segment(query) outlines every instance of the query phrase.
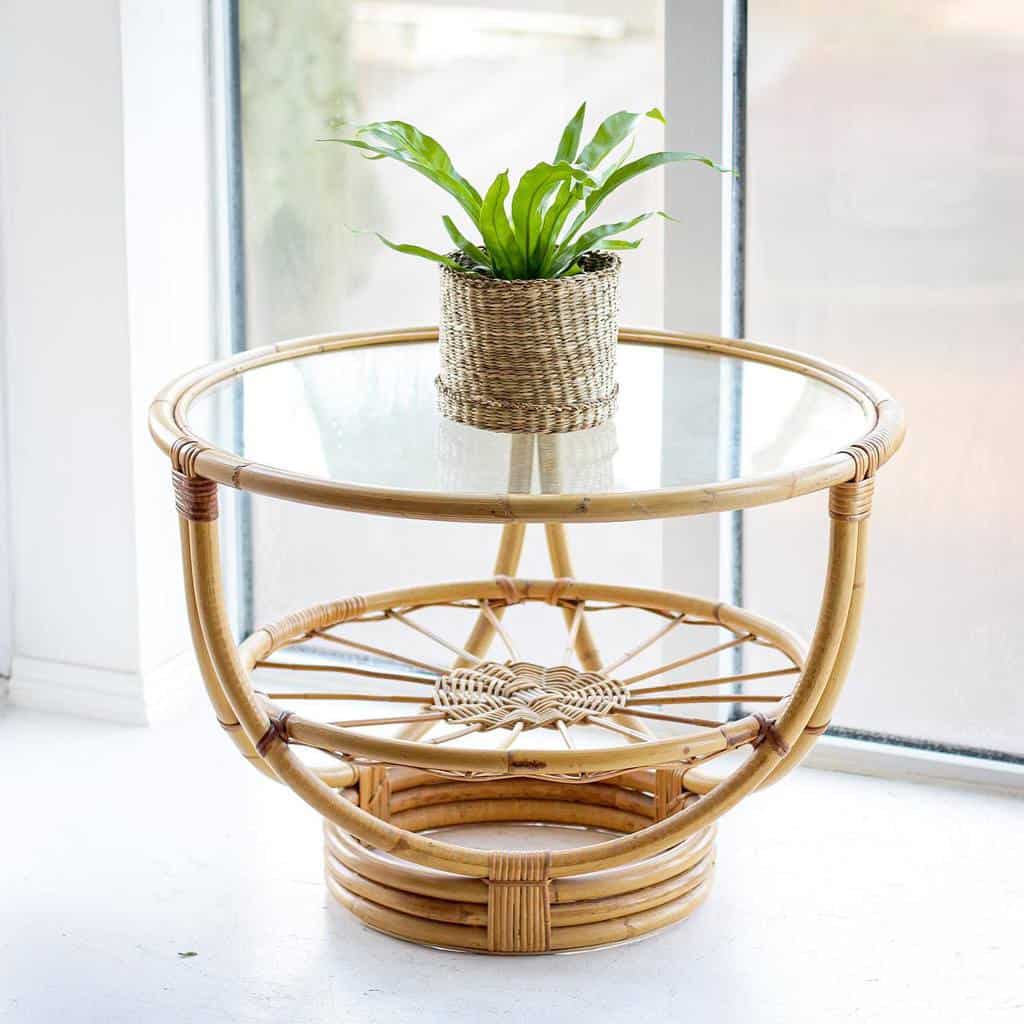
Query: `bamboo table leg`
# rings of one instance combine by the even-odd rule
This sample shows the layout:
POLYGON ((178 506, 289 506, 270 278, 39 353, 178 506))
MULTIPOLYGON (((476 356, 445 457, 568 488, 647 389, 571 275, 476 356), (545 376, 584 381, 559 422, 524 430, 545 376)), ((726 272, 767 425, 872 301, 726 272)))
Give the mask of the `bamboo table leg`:
MULTIPOLYGON (((565 526, 560 523, 545 524, 545 532, 551 566, 556 578, 573 578, 573 573, 565 526)), ((601 668, 601 658, 585 615, 579 623, 575 640, 575 648, 581 664, 586 670, 597 670, 601 668)), ((648 723, 639 718, 626 714, 618 714, 612 717, 621 725, 644 734, 653 736, 653 732, 648 723)), ((566 606, 563 611, 567 628, 571 628, 575 610, 566 606)))
POLYGON ((842 625, 840 643, 828 682, 807 724, 787 757, 775 767, 767 782, 771 784, 780 780, 801 762, 819 737, 827 729, 853 659, 859 635, 866 583, 869 520, 874 492, 874 476, 867 477, 831 488, 828 507, 833 523, 837 523, 852 534, 855 553, 854 578, 849 606, 842 625))
MULTIPOLYGON (((534 436, 527 434, 515 434, 510 440, 508 493, 524 493, 529 491, 531 485, 534 453, 534 436)), ((513 522, 503 526, 492 574, 498 576, 515 576, 520 563, 525 535, 525 524, 513 522)), ((465 650, 476 656, 484 656, 496 634, 492 620, 482 613, 477 618, 470 635, 464 645, 465 650)), ((431 723, 414 723, 402 729, 399 734, 404 739, 419 739, 431 729, 431 723)), ((499 604, 492 609, 493 615, 500 620, 504 615, 505 607, 499 604)), ((454 667, 464 667, 469 661, 460 655, 454 663, 454 667)))

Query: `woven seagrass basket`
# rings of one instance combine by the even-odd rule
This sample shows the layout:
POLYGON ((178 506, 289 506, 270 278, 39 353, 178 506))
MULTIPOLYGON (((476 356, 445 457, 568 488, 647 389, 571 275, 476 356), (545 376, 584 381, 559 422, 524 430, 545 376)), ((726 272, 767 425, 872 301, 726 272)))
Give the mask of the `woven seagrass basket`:
POLYGON ((611 253, 590 253, 580 258, 581 273, 570 277, 539 280, 500 280, 441 267, 441 313, 439 335, 441 371, 436 380, 440 411, 448 418, 477 427, 508 432, 557 433, 594 427, 608 420, 615 411, 618 392, 616 373, 620 259, 611 253))

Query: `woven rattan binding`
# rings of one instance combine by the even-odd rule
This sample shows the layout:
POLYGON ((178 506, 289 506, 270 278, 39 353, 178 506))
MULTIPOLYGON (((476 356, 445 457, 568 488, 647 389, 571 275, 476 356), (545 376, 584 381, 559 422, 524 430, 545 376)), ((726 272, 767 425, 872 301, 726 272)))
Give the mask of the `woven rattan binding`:
POLYGON ((778 731, 774 722, 758 712, 751 716, 758 722, 759 732, 753 743, 754 748, 766 742, 771 746, 780 757, 785 757, 789 752, 790 748, 778 731))
POLYGON ((387 766, 378 764, 372 764, 359 767, 359 786, 358 791, 360 808, 381 819, 388 820, 390 816, 390 801, 391 795, 390 778, 387 766))
POLYGON ((200 477, 189 476, 177 470, 172 470, 172 480, 176 509, 182 517, 194 522, 212 522, 218 518, 218 490, 216 482, 200 477))
POLYGON ((358 594, 338 601, 318 604, 306 609, 286 616, 274 624, 261 626, 261 629, 269 635, 273 644, 277 646, 292 638, 304 635, 325 619, 329 618, 337 624, 359 617, 365 612, 366 599, 358 594))
POLYGON ((869 477, 862 480, 837 485, 831 488, 829 504, 830 514, 833 519, 848 521, 857 521, 868 518, 871 512, 874 489, 874 477, 869 477))
POLYGON ((560 279, 504 281, 441 267, 441 318, 439 336, 441 371, 436 382, 440 410, 447 418, 479 427, 509 432, 556 433, 595 427, 614 415, 619 390, 615 379, 620 260, 611 253, 590 253, 579 260, 584 273, 560 279))
POLYGON ((287 721, 294 714, 288 710, 271 717, 267 730, 256 745, 256 751, 261 757, 265 755, 276 742, 288 743, 289 739, 287 728, 287 721))
POLYGON ((516 581, 507 576, 498 574, 495 578, 495 582, 501 591, 504 602, 509 606, 517 604, 523 600, 523 596, 517 586, 516 581))
POLYGON ((179 437, 171 445, 170 454, 172 469, 191 477, 199 475, 196 471, 196 462, 202 450, 198 442, 189 437, 179 437))
POLYGON ((550 948, 551 932, 549 868, 550 854, 544 851, 531 852, 494 852, 490 856, 487 935, 489 951, 507 953, 544 953, 550 948))
POLYGON ((655 813, 654 820, 659 821, 669 816, 682 808, 686 794, 683 782, 684 778, 684 769, 672 766, 657 768, 655 775, 655 813))

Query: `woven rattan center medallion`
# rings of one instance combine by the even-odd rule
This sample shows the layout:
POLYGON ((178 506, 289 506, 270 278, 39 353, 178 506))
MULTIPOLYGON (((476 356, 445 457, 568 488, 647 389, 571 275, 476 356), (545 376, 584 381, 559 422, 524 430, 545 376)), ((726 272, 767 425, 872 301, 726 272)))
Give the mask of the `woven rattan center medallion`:
POLYGON ((435 685, 433 707, 444 712, 449 721, 468 725, 477 724, 487 729, 520 725, 525 729, 553 728, 560 722, 569 725, 582 723, 591 718, 604 716, 623 710, 628 694, 622 685, 598 672, 582 672, 568 666, 546 667, 527 662, 484 662, 472 667, 454 669, 439 678, 435 685))

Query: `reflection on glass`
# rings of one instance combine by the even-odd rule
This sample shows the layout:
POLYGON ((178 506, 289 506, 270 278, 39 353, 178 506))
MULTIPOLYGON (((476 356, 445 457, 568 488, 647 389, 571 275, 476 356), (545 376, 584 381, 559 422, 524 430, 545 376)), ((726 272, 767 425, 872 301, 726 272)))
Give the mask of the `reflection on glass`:
POLYGON ((668 377, 678 383, 673 399, 684 407, 701 398, 707 376, 717 377, 734 361, 708 353, 631 344, 619 346, 624 383, 616 417, 602 428, 558 435, 516 435, 482 430, 445 420, 438 412, 433 381, 437 371, 437 346, 417 343, 344 350, 258 367, 224 383, 197 399, 191 419, 197 426, 209 419, 210 407, 244 394, 245 420, 240 457, 286 470, 351 483, 445 493, 566 493, 650 490, 795 469, 831 454, 865 433, 870 425, 857 400, 823 382, 765 364, 746 364, 741 436, 747 440, 738 458, 720 459, 717 474, 707 448, 717 435, 686 432, 663 439, 661 419, 650 415, 647 381, 668 377))
POLYGON ((489 493, 565 493, 611 491, 614 485, 613 457, 618 447, 615 421, 610 421, 594 428, 560 434, 507 434, 483 431, 439 416, 437 423, 439 474, 444 492, 463 492, 477 488, 489 493))

